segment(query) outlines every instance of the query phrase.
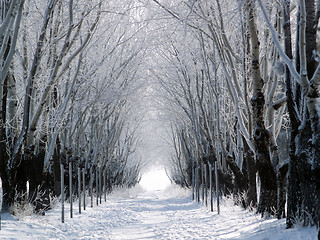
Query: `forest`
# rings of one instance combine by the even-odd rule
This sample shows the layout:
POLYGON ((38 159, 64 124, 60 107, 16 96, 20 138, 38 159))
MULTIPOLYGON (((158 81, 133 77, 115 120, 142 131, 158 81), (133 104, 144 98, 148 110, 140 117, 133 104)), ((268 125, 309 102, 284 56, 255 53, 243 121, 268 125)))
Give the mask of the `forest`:
MULTIPOLYGON (((131 187, 139 182, 142 170, 147 161, 162 158, 171 180, 182 187, 193 189, 195 199, 199 200, 201 192, 214 189, 216 195, 233 195, 241 207, 255 210, 263 216, 274 215, 279 218, 286 218, 287 228, 291 227, 298 221, 307 226, 320 226, 320 98, 319 31, 320 1, 312 0, 127 0, 119 1, 87 0, 0 0, 0 176, 2 192, 2 209, 6 211, 26 201, 32 203, 36 212, 43 213, 49 208, 51 199, 62 194, 61 183, 80 185, 78 178, 83 180, 84 190, 111 192, 114 187, 131 187)), ((79 194, 71 191, 66 197, 79 194)))

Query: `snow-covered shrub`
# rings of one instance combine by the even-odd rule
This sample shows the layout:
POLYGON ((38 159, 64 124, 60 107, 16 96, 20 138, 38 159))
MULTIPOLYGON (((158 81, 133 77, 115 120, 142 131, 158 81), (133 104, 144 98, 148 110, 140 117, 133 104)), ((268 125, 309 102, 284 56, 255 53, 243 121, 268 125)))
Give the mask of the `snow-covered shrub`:
POLYGON ((36 213, 37 214, 44 215, 46 211, 55 207, 59 201, 59 198, 54 196, 51 194, 46 194, 38 189, 38 191, 33 195, 35 196, 28 196, 28 193, 16 193, 15 196, 14 204, 10 207, 10 211, 11 213, 19 218, 23 218, 25 216, 30 216, 36 213))
POLYGON ((25 216, 29 216, 33 214, 34 210, 34 205, 28 201, 27 193, 16 193, 15 196, 14 203, 10 208, 10 210, 11 214, 17 216, 18 218, 22 218, 25 216))

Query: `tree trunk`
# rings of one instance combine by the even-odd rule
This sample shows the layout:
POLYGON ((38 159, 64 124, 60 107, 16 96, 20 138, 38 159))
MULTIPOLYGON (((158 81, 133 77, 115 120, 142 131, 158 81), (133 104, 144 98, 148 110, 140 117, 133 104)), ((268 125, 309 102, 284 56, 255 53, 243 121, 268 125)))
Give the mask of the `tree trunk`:
POLYGON ((25 170, 26 168, 29 184, 29 202, 33 204, 35 213, 44 215, 46 211, 50 209, 50 195, 54 192, 53 177, 48 173, 42 173, 44 154, 45 156, 45 147, 40 145, 39 153, 36 155, 34 155, 34 149, 28 149, 28 151, 25 151, 24 158, 24 162, 26 163, 25 170))
POLYGON ((0 113, 0 176, 2 181, 3 189, 3 209, 8 210, 13 205, 14 201, 22 201, 27 189, 26 188, 27 177, 26 175, 24 163, 21 159, 21 155, 19 153, 18 157, 20 164, 12 168, 8 168, 8 164, 10 159, 9 155, 7 153, 7 142, 12 140, 7 139, 6 129, 7 113, 7 95, 8 91, 7 85, 9 80, 10 72, 6 78, 3 85, 2 90, 2 95, 0 113))
POLYGON ((271 162, 269 150, 270 140, 270 134, 265 126, 264 119, 265 98, 263 92, 264 82, 261 76, 259 55, 260 57, 259 47, 260 43, 259 42, 255 20, 256 15, 254 3, 249 0, 248 7, 248 22, 251 44, 251 67, 252 79, 253 95, 251 101, 253 119, 253 135, 256 157, 256 164, 261 182, 261 187, 258 208, 258 212, 264 214, 264 212, 273 213, 273 209, 276 209, 277 203, 277 192, 276 175, 271 162))
POLYGON ((319 226, 320 222, 320 143, 320 113, 319 109, 320 105, 319 80, 315 79, 314 74, 318 64, 314 56, 314 52, 317 52, 316 42, 317 32, 317 26, 315 25, 316 21, 315 0, 306 0, 306 15, 307 19, 306 32, 307 45, 306 50, 308 69, 308 76, 310 80, 310 84, 306 98, 308 111, 312 133, 308 137, 308 143, 311 139, 311 149, 307 163, 306 176, 308 181, 303 188, 307 190, 304 193, 304 197, 306 204, 306 212, 312 215, 310 220, 310 216, 306 215, 306 225, 310 224, 319 226))
POLYGON ((7 100, 7 90, 8 78, 10 74, 9 71, 16 48, 16 44, 22 15, 22 11, 24 3, 24 0, 16 2, 16 1, 1 2, 1 11, 0 16, 1 26, 3 30, 0 34, 1 52, 0 56, 1 60, 0 73, 0 177, 2 182, 3 198, 2 204, 4 210, 8 210, 13 203, 15 198, 16 188, 19 192, 23 187, 23 183, 21 183, 17 187, 16 176, 23 178, 24 175, 18 176, 18 169, 8 168, 9 162, 9 157, 6 144, 7 142, 6 130, 7 100))
POLYGON ((60 151, 61 147, 59 138, 57 138, 56 143, 56 148, 54 152, 53 159, 53 188, 54 192, 52 193, 56 196, 59 196, 61 193, 61 179, 60 174, 61 172, 60 167, 62 162, 61 155, 60 151))
MULTIPOLYGON (((296 99, 293 100, 290 79, 287 72, 286 80, 288 103, 288 107, 291 123, 290 159, 288 181, 287 228, 292 227, 296 219, 302 219, 304 225, 319 225, 320 219, 320 183, 319 179, 320 175, 320 146, 319 148, 320 136, 319 101, 320 98, 317 83, 317 76, 314 76, 317 63, 315 61, 313 52, 316 52, 315 0, 300 0, 299 16, 300 22, 298 26, 299 33, 298 44, 298 59, 300 59, 296 68, 301 71, 301 78, 307 80, 301 86, 301 90, 298 86, 296 99), (300 116, 296 113, 295 109, 300 109, 300 116)), ((285 42, 285 49, 288 57, 292 56, 289 46, 291 43, 289 37, 285 42)), ((289 36, 290 32, 290 26, 285 26, 285 36, 289 36)), ((283 12, 287 14, 291 3, 287 3, 283 8, 288 10, 283 12)), ((289 16, 284 15, 284 21, 289 22, 289 16)))
MULTIPOLYGON (((287 105, 289 115, 291 124, 290 138, 289 153, 288 179, 287 194, 287 227, 291 227, 293 224, 294 217, 298 210, 298 204, 301 200, 297 198, 300 194, 300 187, 298 179, 299 175, 298 166, 298 162, 295 153, 296 151, 295 140, 298 133, 298 127, 300 124, 298 117, 296 101, 297 99, 294 98, 294 91, 293 87, 292 78, 288 67, 286 67, 285 80, 286 87, 287 105)), ((285 52, 289 59, 293 59, 291 34, 292 35, 290 23, 290 1, 283 1, 283 25, 284 33, 283 31, 285 41, 284 42, 284 48, 285 52)), ((299 60, 298 62, 295 64, 299 64, 299 60)))
POLYGON ((247 205, 249 206, 256 207, 257 205, 257 195, 256 178, 257 168, 256 170, 256 165, 254 157, 254 154, 246 143, 245 139, 244 142, 244 164, 243 169, 247 169, 246 170, 244 174, 248 180, 248 186, 247 201, 247 205))

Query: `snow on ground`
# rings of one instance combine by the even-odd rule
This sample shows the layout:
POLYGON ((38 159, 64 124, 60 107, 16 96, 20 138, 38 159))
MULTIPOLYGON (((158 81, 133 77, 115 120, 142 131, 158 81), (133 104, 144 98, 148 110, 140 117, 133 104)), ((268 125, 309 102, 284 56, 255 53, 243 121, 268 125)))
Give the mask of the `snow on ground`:
POLYGON ((83 239, 119 239, 123 240, 162 239, 217 239, 276 240, 311 240, 316 239, 316 228, 305 228, 285 229, 285 220, 263 219, 259 216, 233 205, 231 200, 223 199, 221 207, 221 214, 217 215, 217 211, 211 212, 201 204, 191 201, 190 192, 174 186, 169 187, 165 190, 144 191, 140 186, 133 189, 116 191, 108 197, 107 201, 98 206, 89 207, 81 214, 77 213, 77 205, 74 203, 74 218, 69 218, 69 207, 66 203, 66 213, 65 223, 61 223, 61 211, 60 204, 43 216, 20 216, 20 220, 6 213, 2 215, 2 228, 0 232, 0 239, 21 239, 25 240, 48 239, 72 239, 76 240, 83 239))

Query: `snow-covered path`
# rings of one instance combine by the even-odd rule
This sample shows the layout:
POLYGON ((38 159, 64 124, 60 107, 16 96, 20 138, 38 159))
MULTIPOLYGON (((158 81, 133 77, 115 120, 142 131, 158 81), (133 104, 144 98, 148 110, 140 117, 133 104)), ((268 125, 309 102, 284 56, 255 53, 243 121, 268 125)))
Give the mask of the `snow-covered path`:
POLYGON ((172 198, 160 191, 144 194, 140 194, 137 198, 129 200, 123 200, 123 202, 129 209, 134 211, 137 222, 128 225, 113 229, 112 234, 112 239, 129 239, 133 240, 148 239, 240 239, 264 240, 269 239, 289 240, 298 239, 316 239, 315 234, 315 229, 304 229, 285 230, 285 220, 279 221, 275 219, 265 220, 254 214, 233 205, 232 202, 225 201, 221 210, 221 216, 215 212, 211 212, 195 203, 190 201, 190 197, 172 198))
POLYGON ((128 191, 116 193, 109 197, 107 202, 93 208, 88 207, 82 214, 76 213, 76 205, 73 219, 68 218, 68 207, 66 207, 66 219, 64 224, 60 222, 60 205, 48 212, 45 216, 37 216, 23 217, 19 222, 7 214, 3 215, 2 228, 0 232, 0 239, 72 239, 76 240, 83 239, 119 239, 123 240, 164 239, 235 239, 264 240, 268 239, 277 240, 296 240, 309 240, 316 239, 316 228, 301 228, 285 230, 284 220, 279 221, 274 219, 264 220, 258 216, 233 205, 231 201, 224 201, 219 215, 215 212, 211 212, 199 204, 191 201, 189 194, 174 187, 169 191, 158 191, 144 192, 128 191))

